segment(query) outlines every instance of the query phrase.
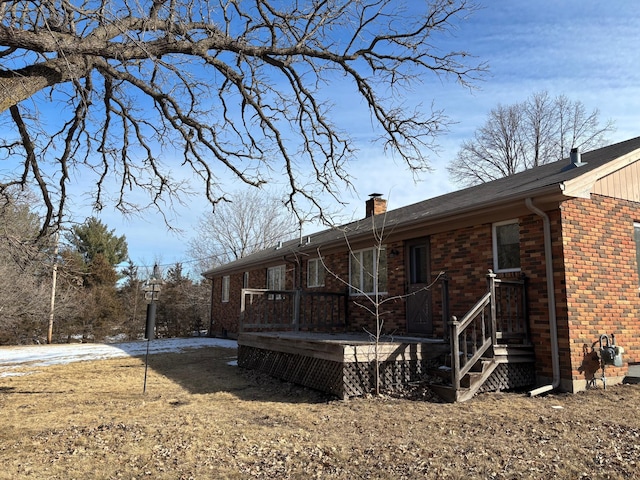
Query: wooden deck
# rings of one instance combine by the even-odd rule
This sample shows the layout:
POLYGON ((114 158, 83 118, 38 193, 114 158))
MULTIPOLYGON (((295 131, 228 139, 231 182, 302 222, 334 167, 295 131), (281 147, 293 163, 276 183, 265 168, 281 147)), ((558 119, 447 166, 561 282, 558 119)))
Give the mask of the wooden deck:
MULTIPOLYGON (((362 395, 375 390, 375 343, 365 334, 332 334, 292 332, 241 333, 238 338, 238 360, 239 366, 260 371, 279 378, 345 398, 362 395)), ((440 339, 434 339, 404 336, 400 337, 383 337, 378 345, 378 357, 380 364, 381 386, 386 389, 398 388, 408 383, 421 380, 428 369, 438 365, 438 359, 449 350, 449 345, 440 339)))
POLYGON ((278 311, 265 310, 275 308, 273 303, 265 300, 280 295, 285 298, 287 291, 242 291, 257 298, 247 303, 253 308, 244 312, 243 325, 253 331, 242 329, 238 339, 238 364, 242 367, 256 370, 281 379, 319 390, 344 398, 361 395, 375 391, 379 371, 379 387, 384 390, 401 389, 409 383, 428 381, 440 397, 448 401, 466 401, 479 391, 507 390, 535 383, 534 350, 529 338, 527 321, 525 279, 499 280, 492 271, 487 276, 487 291, 462 318, 452 317, 445 332, 448 340, 413 336, 385 336, 377 343, 366 333, 311 333, 312 331, 331 332, 346 319, 346 311, 335 317, 341 319, 337 323, 325 311, 337 311, 333 296, 328 308, 312 310, 325 312, 318 318, 329 318, 329 322, 306 321, 297 307, 301 302, 301 294, 295 302, 278 302, 278 311), (287 305, 294 305, 295 315, 283 308, 287 305))

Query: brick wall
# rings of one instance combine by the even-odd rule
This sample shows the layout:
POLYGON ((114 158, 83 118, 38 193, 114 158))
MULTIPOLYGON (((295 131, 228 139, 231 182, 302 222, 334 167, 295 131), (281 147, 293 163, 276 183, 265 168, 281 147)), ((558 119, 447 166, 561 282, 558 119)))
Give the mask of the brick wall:
POLYGON ((212 284, 212 323, 211 334, 218 336, 230 336, 234 337, 237 333, 240 308, 240 302, 239 293, 243 284, 243 273, 239 273, 230 275, 230 285, 229 289, 230 293, 228 302, 222 302, 222 277, 214 277, 212 284))
MULTIPOLYGON (((243 287, 245 272, 230 274, 230 279, 229 298, 229 302, 222 302, 222 277, 214 277, 212 284, 212 290, 211 313, 212 319, 211 334, 217 336, 229 336, 233 338, 237 337, 240 315, 241 297, 240 293, 243 287)), ((254 269, 249 271, 248 283, 247 288, 251 288, 262 289, 266 288, 267 268, 254 269)), ((288 263, 280 263, 285 264, 286 270, 285 289, 292 289, 294 284, 294 269, 292 264, 288 263)))
POLYGON ((483 296, 487 289, 486 276, 489 270, 493 268, 492 257, 491 224, 484 224, 434 235, 431 236, 431 272, 445 271, 449 279, 450 313, 460 318, 483 296))
MULTIPOLYGON (((640 310, 639 285, 633 224, 640 219, 640 204, 594 195, 591 200, 575 199, 562 205, 563 233, 563 243, 567 287, 567 326, 570 332, 568 339, 571 363, 571 378, 576 388, 582 388, 593 372, 591 349, 593 343, 598 341, 600 334, 615 334, 616 343, 625 348, 624 361, 640 362, 640 310)), ((607 377, 620 378, 626 373, 626 364, 623 368, 606 367, 607 377)))
MULTIPOLYGON (((551 223, 554 280, 561 376, 564 389, 580 390, 593 373, 593 366, 589 362, 592 344, 598 340, 600 334, 616 333, 616 342, 626 349, 625 361, 640 361, 640 304, 632 222, 640 220, 640 206, 634 203, 596 196, 592 199, 575 199, 563 203, 560 209, 547 212, 551 223)), ((449 277, 450 313, 459 317, 465 314, 486 291, 486 274, 493 268, 492 237, 492 223, 487 223, 454 231, 430 235, 432 276, 443 270, 449 277)), ((536 357, 536 374, 542 382, 552 378, 551 346, 542 218, 530 213, 518 219, 520 225, 521 269, 527 280, 529 326, 536 357)), ((240 305, 239 293, 243 277, 242 273, 231 275, 230 302, 220 303, 221 278, 214 279, 213 307, 214 333, 225 331, 232 334, 236 332, 240 305)), ((388 258, 388 296, 403 296, 406 291, 406 279, 404 241, 386 242, 388 258)), ((349 257, 345 247, 345 253, 322 254, 331 272, 325 277, 325 286, 313 290, 339 292, 346 291, 349 275, 349 257)), ((385 333, 406 334, 405 299, 399 298, 383 304, 381 311, 385 333)), ((349 331, 361 332, 375 329, 375 316, 359 305, 373 306, 365 297, 351 296, 349 303, 349 331)), ((441 335, 444 328, 439 283, 433 286, 433 317, 435 333, 441 335)), ((266 269, 250 271, 249 279, 251 288, 266 288, 266 269)), ((287 263, 287 289, 294 288, 294 264, 287 263)), ((623 376, 627 369, 608 367, 607 376, 618 377, 623 376)), ((307 262, 305 258, 301 263, 303 285, 306 289, 307 262)))
MULTIPOLYGON (((549 322, 549 301, 546 271, 546 260, 544 249, 543 219, 537 215, 529 215, 520 219, 521 251, 521 268, 527 279, 528 312, 531 343, 534 345, 536 361, 536 375, 545 381, 551 382, 553 376, 552 359, 552 346, 549 322)), ((557 333, 560 361, 560 372, 562 377, 568 378, 571 366, 570 362, 568 342, 569 334, 566 311, 566 298, 565 277, 563 256, 561 215, 559 209, 546 212, 549 217, 551 231, 554 280, 554 294, 556 306, 555 312, 557 325, 557 333)))
MULTIPOLYGON (((330 271, 325 277, 325 286, 311 289, 315 291, 344 292, 348 290, 349 274, 349 255, 345 245, 345 251, 340 253, 322 254, 325 262, 330 271)), ((385 246, 387 251, 387 263, 388 273, 387 277, 388 293, 387 297, 403 296, 405 289, 405 279, 403 242, 386 242, 385 246), (395 251, 393 255, 389 255, 391 251, 395 251)), ((349 299, 349 317, 347 330, 353 332, 374 331, 376 323, 374 314, 366 309, 376 309, 372 299, 358 295, 351 295, 349 299)), ((380 308, 380 318, 384 320, 384 334, 407 332, 403 299, 398 299, 385 302, 380 308)), ((303 283, 306 289, 306 282, 307 260, 302 262, 303 276, 303 283)), ((373 238, 370 244, 360 245, 356 250, 375 247, 375 242, 373 238)))

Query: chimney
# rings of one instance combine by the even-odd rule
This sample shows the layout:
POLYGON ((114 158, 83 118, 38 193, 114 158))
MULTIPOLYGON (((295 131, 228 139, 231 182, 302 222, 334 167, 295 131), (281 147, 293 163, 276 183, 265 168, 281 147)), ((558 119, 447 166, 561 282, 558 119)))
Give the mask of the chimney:
POLYGON ((586 164, 581 161, 581 155, 578 147, 573 147, 570 152, 570 156, 571 166, 578 167, 585 165, 586 164))
POLYGON ((366 209, 366 213, 365 218, 375 215, 386 213, 387 207, 387 201, 382 198, 382 194, 377 193, 373 193, 369 195, 369 200, 367 200, 365 205, 366 209))

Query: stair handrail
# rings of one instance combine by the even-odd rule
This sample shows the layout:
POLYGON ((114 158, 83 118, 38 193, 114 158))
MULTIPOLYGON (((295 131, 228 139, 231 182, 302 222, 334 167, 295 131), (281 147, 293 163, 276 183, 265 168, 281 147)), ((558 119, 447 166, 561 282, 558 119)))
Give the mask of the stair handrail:
POLYGON ((468 373, 473 366, 492 346, 496 344, 496 318, 495 295, 495 285, 496 275, 490 270, 487 276, 488 284, 488 290, 474 306, 458 322, 457 317, 453 316, 450 323, 451 329, 451 335, 450 339, 452 359, 452 385, 456 391, 460 390, 461 379, 468 373), (490 307, 488 331, 487 333, 485 322, 482 323, 482 332, 483 342, 471 357, 467 357, 466 346, 465 347, 465 361, 463 366, 460 365, 460 336, 484 310, 489 305, 490 307))

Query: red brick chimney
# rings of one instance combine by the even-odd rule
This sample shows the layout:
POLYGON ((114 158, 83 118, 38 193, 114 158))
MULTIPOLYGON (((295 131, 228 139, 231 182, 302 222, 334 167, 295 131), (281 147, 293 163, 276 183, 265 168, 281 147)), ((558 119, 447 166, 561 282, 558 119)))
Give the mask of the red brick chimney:
POLYGON ((365 205, 366 209, 366 213, 365 218, 375 215, 386 213, 387 207, 387 200, 381 198, 382 194, 377 193, 373 193, 369 195, 369 200, 367 200, 365 205))

